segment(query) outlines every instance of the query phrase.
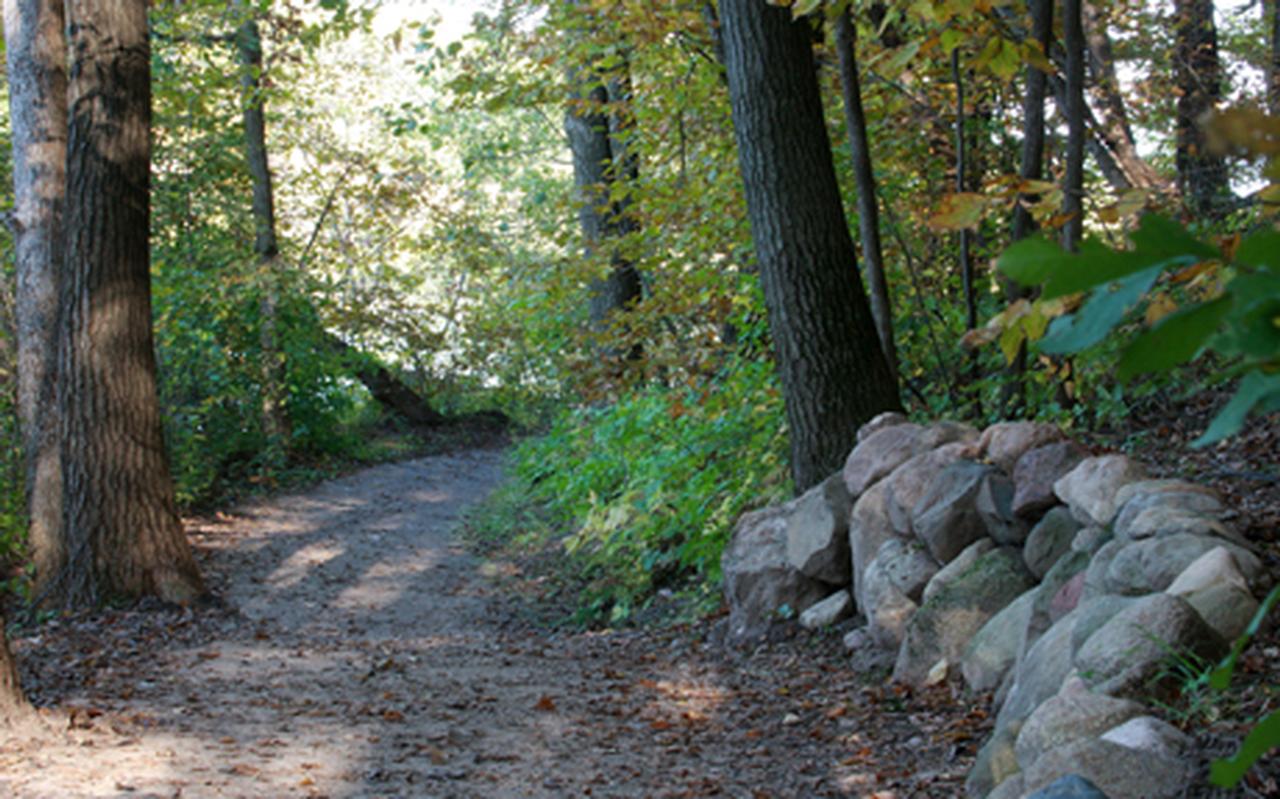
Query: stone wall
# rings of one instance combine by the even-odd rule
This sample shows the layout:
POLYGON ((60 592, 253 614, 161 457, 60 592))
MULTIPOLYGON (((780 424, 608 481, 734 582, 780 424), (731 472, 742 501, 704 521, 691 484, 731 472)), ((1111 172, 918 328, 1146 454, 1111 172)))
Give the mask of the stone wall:
POLYGON ((842 471, 790 503, 743 515, 723 558, 731 640, 751 641, 792 610, 808 628, 828 626, 859 612, 866 623, 845 639, 851 647, 874 646, 893 655, 893 679, 918 686, 959 679, 973 692, 995 691, 997 722, 968 779, 969 795, 997 799, 1035 795, 1069 775, 1079 775, 1113 798, 1178 796, 1191 778, 1191 740, 1153 715, 1147 705, 1177 690, 1170 653, 1215 661, 1250 622, 1269 581, 1261 560, 1222 518, 1228 513, 1212 489, 1182 481, 1148 479, 1142 466, 1121 455, 1093 456, 1054 425, 1025 422, 1000 423, 981 431, 957 423, 915 424, 886 413, 863 427, 842 471))

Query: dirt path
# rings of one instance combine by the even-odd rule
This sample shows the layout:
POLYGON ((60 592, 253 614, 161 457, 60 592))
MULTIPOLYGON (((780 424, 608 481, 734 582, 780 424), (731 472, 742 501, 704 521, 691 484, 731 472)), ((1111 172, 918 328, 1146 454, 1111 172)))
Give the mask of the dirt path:
POLYGON ((15 641, 29 691, 43 708, 51 731, 38 739, 6 741, 0 752, 0 797, 407 797, 958 796, 976 719, 927 713, 917 702, 861 684, 828 637, 732 656, 688 633, 554 633, 517 623, 512 602, 485 575, 495 567, 469 556, 450 536, 464 508, 484 496, 501 478, 500 453, 475 451, 372 468, 299 495, 279 497, 197 525, 191 531, 211 582, 226 597, 228 609, 192 613, 165 609, 110 611, 46 624, 15 641))

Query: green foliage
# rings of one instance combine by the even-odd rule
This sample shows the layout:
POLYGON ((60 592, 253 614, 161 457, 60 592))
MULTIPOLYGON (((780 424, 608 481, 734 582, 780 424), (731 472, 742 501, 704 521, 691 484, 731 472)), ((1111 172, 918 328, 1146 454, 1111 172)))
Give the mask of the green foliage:
POLYGON ((527 493, 528 502, 546 506, 557 523, 573 531, 562 541, 566 552, 586 576, 581 602, 583 620, 623 621, 662 588, 673 587, 692 577, 714 590, 719 583, 721 552, 737 517, 747 508, 783 498, 787 491, 781 400, 770 362, 732 360, 712 385, 651 387, 627 395, 611 406, 576 410, 563 415, 547 433, 522 445, 515 454, 515 474, 527 493))
POLYGON ((1118 358, 1118 373, 1123 381, 1141 374, 1167 372, 1210 348, 1228 365, 1226 376, 1242 376, 1234 396, 1194 445, 1203 447, 1236 433, 1251 412, 1266 413, 1280 409, 1280 245, 1280 235, 1268 228, 1251 234, 1236 246, 1214 247, 1199 240, 1183 227, 1159 216, 1147 215, 1132 236, 1132 248, 1120 250, 1089 242, 1077 253, 1065 253, 1043 239, 1029 239, 1011 246, 999 260, 1001 270, 1025 285, 1043 284, 1042 300, 1051 300, 1079 291, 1091 292, 1080 310, 1056 318, 1039 344, 1041 351, 1057 354, 1077 353, 1103 342, 1128 318, 1130 310, 1158 284, 1173 290, 1185 282, 1199 288, 1198 297, 1188 288, 1182 309, 1160 317, 1123 349, 1118 358))
MULTIPOLYGON (((1266 753, 1280 744, 1280 711, 1271 711, 1256 723, 1243 742, 1239 751, 1234 757, 1215 761, 1211 764, 1210 781, 1220 787, 1234 787, 1241 781, 1250 767, 1266 753)), ((1249 642, 1257 633, 1267 615, 1280 599, 1280 586, 1276 586, 1266 597, 1243 635, 1236 641, 1230 654, 1207 678, 1214 689, 1221 691, 1226 689, 1233 675, 1238 658, 1249 642)))

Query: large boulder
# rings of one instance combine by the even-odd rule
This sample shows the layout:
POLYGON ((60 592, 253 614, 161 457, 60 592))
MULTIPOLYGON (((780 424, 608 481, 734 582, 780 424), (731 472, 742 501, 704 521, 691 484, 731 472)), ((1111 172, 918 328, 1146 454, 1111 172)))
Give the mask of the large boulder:
POLYGON ((1000 705, 996 723, 997 727, 1020 726, 1040 704, 1058 693, 1072 669, 1071 637, 1079 610, 1066 615, 1028 647, 1025 653, 1021 653, 1012 673, 1012 682, 1000 705))
POLYGON ((911 422, 879 428, 864 438, 860 437, 858 443, 847 458, 842 471, 842 477, 848 492, 853 496, 859 496, 869 487, 924 450, 923 438, 924 428, 911 422))
POLYGON ((882 481, 874 485, 859 497, 854 505, 849 522, 849 541, 854 598, 859 609, 866 608, 865 589, 865 571, 884 543, 895 538, 896 534, 889 520, 886 506, 887 484, 882 481))
POLYGON ((856 435, 856 442, 860 443, 864 440, 880 430, 909 423, 907 418, 903 413, 888 411, 878 414, 859 428, 856 435))
POLYGON ((812 488, 795 501, 787 526, 787 555, 789 563, 806 576, 833 585, 848 585, 851 575, 851 563, 848 525, 852 506, 852 499, 846 490, 840 475, 836 474, 812 488))
POLYGON ((1182 796, 1195 775, 1195 762, 1183 759, 1171 759, 1147 750, 1133 748, 1100 738, 1085 738, 1046 753, 1031 768, 1023 773, 1025 790, 1034 791, 1052 784, 1063 777, 1071 775, 1082 775, 1108 796, 1118 797, 1141 797, 1145 799, 1171 799, 1182 796))
POLYGON ((1023 552, 1024 560, 1032 573, 1038 578, 1042 578, 1065 553, 1071 551, 1072 543, 1081 525, 1065 506, 1059 506, 1050 510, 1031 530, 1027 537, 1023 552))
POLYGON ((888 570, 882 567, 882 561, 877 558, 872 561, 864 575, 863 601, 862 611, 868 622, 867 630, 873 641, 887 649, 896 649, 900 646, 907 625, 918 609, 918 605, 900 590, 888 570))
POLYGON ((1107 592, 1134 595, 1163 591, 1173 583, 1174 579, 1199 558, 1212 550, 1221 547, 1230 551, 1242 575, 1254 582, 1264 577, 1264 567, 1259 558, 1245 547, 1219 539, 1187 533, 1168 535, 1123 542, 1109 562, 1103 579, 1107 592))
POLYGON ((1024 421, 994 423, 983 431, 979 443, 981 451, 989 461, 1006 472, 1011 472, 1022 455, 1028 451, 1064 439, 1064 433, 1054 424, 1024 421))
POLYGON ((1143 715, 1146 711, 1145 707, 1137 702, 1090 691, 1080 678, 1069 678, 1057 694, 1044 702, 1034 711, 1021 728, 1015 744, 1015 753, 1021 769, 1027 771, 1044 753, 1085 738, 1098 736, 1124 722, 1143 715))
POLYGON ((1184 598, 1209 625, 1228 641, 1232 641, 1244 633, 1259 607, 1232 553, 1223 545, 1207 552, 1187 567, 1165 591, 1170 594, 1184 598))
POLYGON ((1013 468, 1012 475, 1015 485, 1015 490, 1012 502, 1014 512, 1025 518, 1031 518, 1058 503, 1058 499, 1053 490, 1055 482, 1068 473, 1088 456, 1088 451, 1073 441, 1062 441, 1029 450, 1020 457, 1013 468))
POLYGON ((993 541, 988 538, 983 538, 970 545, 937 572, 926 586, 922 596, 922 601, 928 601, 945 586, 953 582, 968 570, 979 557, 994 549, 995 545, 993 541))
POLYGON ((1115 499, 1118 510, 1112 525, 1113 530, 1119 538, 1138 538, 1153 534, 1160 528, 1153 523, 1137 524, 1139 519, 1153 510, 1178 511, 1186 514, 1215 517, 1225 511, 1219 496, 1212 488, 1179 480, 1161 479, 1157 480, 1142 480, 1127 484, 1118 491, 1115 499))
POLYGON ((999 685, 1015 662, 1028 634, 1040 589, 1036 588, 1026 592, 992 616, 976 633, 966 647, 961 663, 961 672, 968 689, 977 692, 991 691, 999 685))
POLYGON ((912 511, 925 493, 929 491, 941 471, 951 464, 972 454, 973 444, 956 441, 922 453, 906 461, 884 480, 887 484, 886 507, 890 521, 898 535, 912 536, 911 516, 912 511))
POLYGON ((1085 459, 1054 483, 1054 493, 1069 507, 1076 518, 1085 523, 1106 526, 1110 524, 1117 512, 1116 497, 1122 486, 1145 479, 1145 471, 1140 465, 1123 455, 1106 455, 1085 459))
POLYGON ((951 665, 959 663, 971 639, 992 616, 1034 585, 1034 581, 1016 552, 1001 547, 979 557, 969 569, 923 604, 908 623, 893 674, 895 680, 914 685, 922 685, 942 660, 951 665))
POLYGON ((1097 691, 1121 697, 1144 697, 1166 695, 1178 687, 1177 678, 1169 672, 1170 653, 1189 654, 1208 662, 1214 662, 1226 654, 1227 644, 1186 601, 1178 597, 1160 593, 1139 598, 1117 613, 1088 637, 1075 655, 1073 663, 1085 680, 1097 691))
POLYGON ((736 642, 744 642, 765 634, 784 606, 796 610, 810 606, 828 595, 830 587, 803 574, 790 565, 787 556, 787 521, 794 508, 793 502, 744 514, 737 523, 732 536, 722 555, 723 586, 729 606, 729 638, 736 642))
MULTIPOLYGON (((976 500, 983 483, 997 475, 997 471, 991 466, 967 460, 957 460, 934 472, 928 484, 924 486, 910 512, 910 528, 926 546, 934 559, 945 564, 974 542, 987 536, 987 525, 977 510, 976 500)), ((894 485, 894 499, 902 498, 894 485)), ((893 516, 891 507, 890 516, 892 522, 893 516)))
POLYGON ((1135 540, 1159 536, 1186 534, 1227 539, 1239 543, 1244 541, 1243 537, 1235 530, 1216 516, 1186 510, 1173 506, 1154 505, 1127 517, 1123 524, 1113 523, 1113 530, 1118 539, 1135 540))
POLYGON ((880 569, 888 581, 904 595, 913 601, 919 603, 926 586, 939 570, 939 566, 919 542, 896 538, 883 544, 868 569, 880 569))
POLYGON ((1022 722, 1017 722, 1007 726, 997 725, 984 745, 979 749, 966 780, 966 794, 975 799, 984 799, 998 786, 1015 777, 1019 772, 1015 751, 1015 741, 1022 722))

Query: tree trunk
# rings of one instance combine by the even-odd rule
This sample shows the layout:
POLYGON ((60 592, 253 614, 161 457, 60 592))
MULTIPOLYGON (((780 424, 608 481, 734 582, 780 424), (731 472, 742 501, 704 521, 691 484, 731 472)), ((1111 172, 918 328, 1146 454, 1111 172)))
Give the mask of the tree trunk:
POLYGON ((893 327, 893 315, 883 258, 879 226, 876 184, 871 162, 865 115, 862 103, 856 45, 856 29, 850 11, 846 10, 836 20, 835 37, 839 60, 847 129, 855 179, 860 233, 871 311, 891 376, 898 383, 898 366, 893 327))
POLYGON ((720 6, 733 121, 761 279, 784 394, 791 445, 791 469, 797 492, 813 486, 839 468, 855 440, 857 428, 877 413, 900 408, 896 384, 889 372, 857 273, 855 252, 841 204, 813 61, 810 21, 792 21, 790 9, 766 5, 762 0, 723 0, 720 6))
POLYGON ((1167 182, 1154 167, 1139 155, 1116 73, 1112 43, 1108 34, 1106 16, 1095 3, 1082 2, 1082 10, 1088 48, 1088 63, 1093 75, 1091 92, 1095 105, 1101 111, 1097 132, 1123 171, 1129 184, 1134 187, 1145 189, 1163 189, 1167 182))
POLYGON ((1212 0, 1175 0, 1175 35, 1174 72, 1178 96, 1176 102, 1176 165, 1179 189, 1188 205, 1195 213, 1211 218, 1219 218, 1230 210, 1228 178, 1224 158, 1209 151, 1203 125, 1204 120, 1221 97, 1221 72, 1218 54, 1212 0))
POLYGON ((424 427, 440 426, 449 420, 445 416, 431 408, 429 404, 388 369, 371 356, 361 352, 335 335, 325 332, 325 343, 336 353, 348 359, 356 376, 369 391, 372 397, 385 407, 397 413, 412 424, 424 427))
MULTIPOLYGON (((1028 65, 1025 74, 1025 86, 1023 102, 1023 136, 1019 176, 1024 180, 1042 180, 1044 175, 1045 123, 1045 104, 1048 75, 1034 65, 1028 65)), ((1053 27, 1053 0, 1029 0, 1032 21, 1031 38, 1046 55, 1050 52, 1053 27)), ((1014 211, 1012 237, 1014 241, 1024 238, 1036 229, 1036 222, 1023 203, 1035 201, 1035 197, 1022 196, 1014 211)), ((1009 282, 1005 289, 1015 288, 1015 298, 1020 295, 1015 284, 1009 282)))
POLYGON ((15 661, 9 648, 5 628, 5 617, 0 613, 0 730, 16 727, 33 718, 33 712, 22 691, 15 661))
POLYGON ((62 479, 57 431, 56 376, 59 289, 63 254, 63 208, 66 187, 67 87, 66 61, 67 55, 62 0, 5 0, 4 7, 13 151, 17 336, 18 344, 18 401, 25 456, 25 485, 29 514, 28 543, 36 575, 36 596, 42 595, 47 582, 60 572, 68 557, 62 533, 62 479))
POLYGON ((1065 87, 1066 94, 1065 114, 1068 127, 1062 209, 1067 219, 1062 232, 1063 248, 1071 252, 1077 248, 1083 229, 1083 185, 1085 140, 1086 136, 1084 90, 1086 44, 1083 30, 1081 0, 1064 0, 1062 5, 1064 37, 1064 48, 1066 52, 1065 87))
MULTIPOLYGON (((625 208, 614 200, 613 184, 617 180, 626 180, 639 169, 633 152, 628 146, 623 153, 615 153, 613 145, 630 134, 626 120, 612 119, 605 110, 611 101, 619 100, 609 95, 609 81, 592 67, 572 71, 570 75, 570 105, 565 118, 565 127, 573 159, 575 184, 579 197, 579 220, 588 256, 609 244, 609 240, 629 232, 630 221, 625 208)), ((590 285, 589 314, 595 332, 603 332, 611 315, 638 301, 643 293, 640 277, 632 262, 615 249, 610 255, 611 268, 608 275, 590 285)))
POLYGON ((156 391, 148 253, 149 195, 150 58, 146 0, 70 0, 67 5, 71 52, 65 281, 61 294, 62 336, 59 347, 61 432, 63 444, 64 518, 69 560, 59 585, 59 599, 68 606, 84 606, 110 595, 154 595, 171 602, 188 603, 204 595, 204 585, 177 516, 156 391))
POLYGON ((261 78, 263 67, 263 53, 259 28, 255 19, 250 15, 236 32, 235 41, 240 66, 246 158, 253 185, 252 210, 255 223, 255 253, 258 259, 259 280, 262 290, 259 313, 262 379, 260 417, 263 430, 271 449, 282 450, 287 446, 291 431, 285 400, 284 358, 277 339, 278 301, 277 275, 279 250, 274 211, 272 179, 267 156, 265 125, 265 103, 261 78))

